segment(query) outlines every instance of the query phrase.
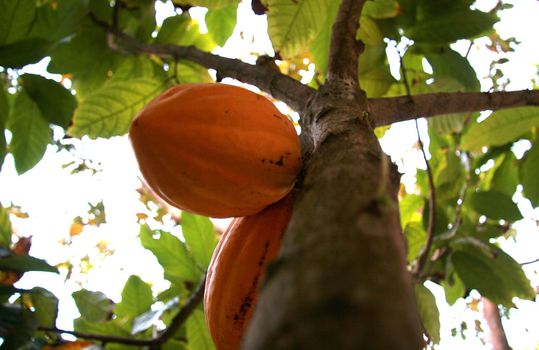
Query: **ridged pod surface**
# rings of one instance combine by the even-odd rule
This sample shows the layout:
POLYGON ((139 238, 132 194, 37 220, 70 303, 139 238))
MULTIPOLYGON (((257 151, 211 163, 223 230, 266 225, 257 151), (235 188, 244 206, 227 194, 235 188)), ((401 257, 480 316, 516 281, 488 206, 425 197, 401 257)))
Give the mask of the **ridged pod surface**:
POLYGON ((293 207, 292 192, 280 201, 266 208, 255 215, 234 219, 224 233, 213 254, 207 274, 204 299, 206 322, 215 345, 218 350, 236 350, 240 348, 242 337, 252 316, 257 297, 257 291, 264 276, 265 267, 277 256, 283 236, 291 216, 293 207))
POLYGON ((198 214, 213 217, 234 217, 250 215, 283 198, 292 188, 301 166, 300 142, 292 122, 276 108, 272 102, 260 95, 240 87, 217 83, 211 84, 185 84, 172 87, 147 105, 132 122, 129 133, 130 138, 142 175, 150 188, 160 197, 172 206, 198 214))

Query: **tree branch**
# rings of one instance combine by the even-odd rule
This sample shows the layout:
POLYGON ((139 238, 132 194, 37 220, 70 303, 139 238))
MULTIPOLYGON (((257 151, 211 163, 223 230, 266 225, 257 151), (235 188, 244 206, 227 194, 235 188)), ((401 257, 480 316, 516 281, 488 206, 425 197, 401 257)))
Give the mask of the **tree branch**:
POLYGON ((422 94, 409 97, 405 96, 382 98, 374 98, 368 100, 369 111, 376 126, 381 126, 403 121, 410 120, 420 117, 430 117, 443 114, 470 112, 488 110, 495 110, 523 106, 539 106, 539 90, 520 90, 522 91, 498 92, 439 93, 422 94))
POLYGON ((192 313, 202 300, 204 294, 206 277, 204 277, 193 293, 188 299, 183 307, 172 320, 165 330, 158 336, 152 339, 139 339, 117 336, 94 334, 68 330, 59 329, 55 327, 38 327, 38 330, 46 332, 50 332, 62 334, 71 334, 78 338, 98 341, 106 343, 115 343, 127 345, 142 346, 146 346, 153 350, 158 348, 172 337, 192 313))
POLYGON ((499 311, 498 305, 493 302, 489 299, 485 297, 482 297, 483 315, 488 327, 489 341, 491 345, 493 350, 511 350, 504 330, 499 311))
POLYGON ((537 259, 533 259, 533 260, 520 263, 520 265, 526 265, 533 264, 539 262, 539 258, 535 258, 537 259))
POLYGON ((288 76, 281 73, 273 68, 248 64, 240 60, 223 57, 202 51, 193 46, 182 46, 142 43, 131 36, 111 26, 107 23, 97 18, 93 13, 88 14, 93 22, 106 30, 108 34, 119 41, 123 48, 113 41, 109 41, 109 45, 113 50, 122 52, 126 50, 136 54, 150 54, 165 58, 186 59, 199 64, 209 69, 215 69, 219 76, 232 78, 257 87, 289 105, 293 109, 301 114, 304 109, 306 103, 315 90, 288 76))
POLYGON ((333 26, 332 38, 330 44, 330 49, 328 66, 327 81, 333 87, 343 87, 349 92, 355 94, 358 88, 358 63, 359 55, 363 50, 364 46, 361 41, 355 40, 359 26, 359 20, 365 0, 343 0, 337 14, 336 20, 333 26))
POLYGON ((56 333, 61 334, 69 334, 81 339, 84 339, 106 343, 114 343, 127 345, 142 346, 149 346, 153 344, 153 339, 139 339, 107 335, 103 335, 87 333, 61 329, 54 327, 47 327, 39 326, 38 330, 46 332, 56 333))

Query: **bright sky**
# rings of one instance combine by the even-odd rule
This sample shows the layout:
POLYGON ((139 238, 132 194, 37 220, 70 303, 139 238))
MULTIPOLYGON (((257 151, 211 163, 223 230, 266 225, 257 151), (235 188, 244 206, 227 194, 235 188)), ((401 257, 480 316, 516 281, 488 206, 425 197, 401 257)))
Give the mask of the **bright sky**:
MULTIPOLYGON (((153 256, 141 247, 137 239, 138 229, 135 214, 143 209, 135 189, 139 186, 138 169, 126 137, 116 137, 109 140, 85 140, 77 143, 76 157, 65 152, 55 153, 53 146, 49 148, 43 160, 33 169, 21 176, 16 175, 11 156, 7 157, 0 175, 0 197, 3 205, 16 204, 31 215, 29 219, 12 218, 15 229, 20 236, 33 236, 32 255, 45 259, 52 265, 70 260, 77 261, 87 255, 93 267, 87 274, 81 274, 76 267, 70 280, 65 282, 65 269, 60 276, 44 273, 27 273, 19 283, 20 287, 46 286, 61 300, 59 327, 69 329, 77 311, 69 295, 82 285, 89 290, 102 291, 114 300, 119 302, 121 289, 129 274, 138 274, 143 280, 153 283, 156 291, 164 289, 167 284, 161 280, 161 270, 153 256), (84 216, 89 208, 88 201, 94 204, 100 201, 104 202, 108 222, 99 228, 87 226, 81 235, 74 238, 68 247, 59 243, 69 238, 69 228, 74 217, 84 216), (70 169, 63 169, 62 165, 74 160, 78 156, 94 160, 102 171, 93 176, 88 173, 70 175, 70 169), (114 254, 104 260, 96 246, 101 242, 106 242, 108 248, 114 250, 114 254)), ((514 0, 515 9, 503 11, 502 21, 496 27, 502 38, 515 36, 521 43, 514 54, 508 55, 511 60, 503 69, 512 81, 508 88, 515 90, 533 87, 529 79, 536 74, 539 61, 539 39, 536 31, 532 30, 539 15, 539 3, 535 0, 514 0)), ((441 312, 443 341, 438 349, 480 349, 484 347, 476 337, 472 322, 481 315, 466 310, 466 302, 462 301, 450 308, 445 304, 442 289, 429 285, 436 295, 441 312), (450 328, 459 327, 462 320, 470 320, 466 341, 450 337, 450 328)), ((253 16, 248 3, 239 7, 239 24, 233 37, 219 53, 226 56, 243 58, 251 62, 256 58, 250 52, 271 53, 264 17, 253 16)), ((505 323, 511 344, 516 349, 535 349, 539 342, 539 307, 534 303, 518 302, 519 310, 511 311, 511 320, 505 323)), ((412 178, 416 166, 423 167, 421 157, 413 147, 416 142, 413 123, 402 123, 390 129, 383 143, 384 148, 394 160, 405 159, 400 171, 406 171, 408 180, 412 178)), ((533 210, 527 201, 522 201, 519 206, 527 218, 517 225, 519 233, 519 242, 504 242, 504 248, 519 261, 528 261, 538 257, 536 249, 525 249, 539 246, 539 233, 534 220, 539 220, 539 209, 533 210)), ((478 41, 469 56, 480 78, 488 75, 488 65, 493 54, 481 48, 484 41, 478 41)), ((539 264, 526 266, 526 270, 535 285, 539 285, 537 271, 539 264)), ((171 5, 156 2, 161 20, 170 14, 171 5)), ((482 0, 477 7, 490 10, 496 0, 482 0)), ((47 60, 28 70, 42 72, 47 60)), ((219 221, 218 225, 224 225, 227 221, 219 221)), ((202 17, 203 11, 195 14, 202 17)))

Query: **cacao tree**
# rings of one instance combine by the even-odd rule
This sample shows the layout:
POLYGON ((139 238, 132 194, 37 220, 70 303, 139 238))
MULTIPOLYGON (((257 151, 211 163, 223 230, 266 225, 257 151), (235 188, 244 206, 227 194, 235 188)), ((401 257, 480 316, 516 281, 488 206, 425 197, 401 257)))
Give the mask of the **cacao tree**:
MULTIPOLYGON (((37 171, 45 152, 76 155, 64 168, 75 176, 100 173, 100 165, 79 153, 81 145, 125 138, 132 120, 147 103, 173 85, 188 83, 240 83, 265 95, 297 119, 300 135, 303 167, 296 180, 295 206, 277 258, 267 269, 253 318, 243 341, 242 349, 420 349, 440 343, 440 321, 434 297, 426 282, 442 287, 449 305, 463 299, 483 300, 486 324, 494 334, 491 343, 499 349, 510 346, 502 331, 500 310, 510 313, 518 300, 536 300, 536 293, 521 263, 501 248, 506 237, 519 242, 518 222, 527 221, 529 230, 535 230, 539 197, 537 129, 539 122, 537 75, 531 76, 525 90, 513 90, 504 69, 520 46, 516 38, 502 38, 494 26, 513 5, 508 1, 493 1, 489 6, 472 0, 251 0, 1 0, 0 5, 0 179, 13 169, 22 177, 37 171), (417 130, 417 153, 422 159, 411 183, 401 180, 402 163, 385 153, 379 140, 400 143, 399 126, 412 123, 417 130), (235 57, 222 53, 230 37, 242 37, 237 24, 247 10, 253 18, 252 26, 266 26, 271 45, 267 52, 256 52, 254 39, 244 38, 254 53, 248 57, 235 57), (487 47, 493 54, 486 78, 477 74, 469 52, 487 47)), ((25 277, 58 272, 68 281, 75 270, 92 269, 92 258, 80 259, 77 266, 49 262, 51 257, 31 255, 29 235, 15 225, 26 215, 9 197, 0 199, 0 349, 68 347, 213 349, 203 315, 204 276, 220 232, 207 218, 169 208, 142 184, 138 194, 144 209, 132 218, 138 224, 137 245, 151 254, 163 272, 164 287, 153 286, 135 273, 127 277, 118 302, 101 292, 82 288, 71 294, 79 314, 69 330, 58 326, 59 299, 42 285, 25 277)), ((99 227, 108 221, 103 201, 90 202, 88 212, 73 219, 64 246, 72 245, 88 226, 99 227)), ((114 255, 104 244, 97 243, 100 256, 114 255)))

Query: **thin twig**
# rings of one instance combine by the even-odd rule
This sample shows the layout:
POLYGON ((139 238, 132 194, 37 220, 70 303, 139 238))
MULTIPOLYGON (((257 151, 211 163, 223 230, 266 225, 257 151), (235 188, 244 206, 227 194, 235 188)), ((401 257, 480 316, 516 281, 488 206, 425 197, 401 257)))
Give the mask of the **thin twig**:
POLYGON ((99 341, 105 343, 115 343, 127 345, 146 346, 152 349, 156 349, 173 337, 179 328, 187 319, 201 302, 204 294, 206 277, 204 277, 193 293, 188 299, 183 307, 173 319, 164 331, 158 336, 152 339, 139 339, 117 336, 93 334, 75 331, 61 329, 54 327, 47 327, 39 326, 38 330, 46 332, 51 332, 61 334, 69 334, 78 338, 99 341))
POLYGON ((94 334, 75 331, 61 329, 54 327, 47 327, 39 326, 37 329, 40 331, 56 333, 61 334, 69 334, 81 339, 84 339, 102 342, 105 343, 114 343, 127 345, 144 346, 149 346, 153 344, 153 339, 138 339, 116 336, 94 334))
POLYGON ((188 318, 203 299, 205 288, 206 275, 199 284, 193 294, 189 298, 186 303, 183 307, 173 319, 164 332, 159 335, 154 341, 151 347, 157 347, 161 345, 174 336, 174 335, 179 328, 188 318))
POLYGON ((186 59, 210 69, 215 69, 219 76, 232 78, 257 87, 276 98, 284 102, 299 113, 303 112, 307 102, 315 90, 288 76, 268 67, 249 64, 240 60, 223 57, 201 50, 193 46, 183 46, 164 44, 143 43, 118 29, 112 27, 106 22, 101 20, 94 13, 89 13, 89 17, 95 24, 103 29, 118 42, 108 42, 109 47, 116 51, 123 52, 127 51, 133 54, 146 54, 168 59, 186 59))
POLYGON ((519 264, 523 266, 526 265, 533 264, 539 262, 539 258, 535 259, 530 261, 528 261, 521 263, 519 264))
MULTIPOLYGON (((417 138, 424 161, 425 162, 429 186, 429 213, 427 231, 427 239, 414 267, 412 274, 417 277, 419 276, 424 266, 429 255, 433 240, 435 223, 435 204, 436 200, 435 189, 432 172, 429 161, 427 157, 424 145, 421 138, 419 127, 417 118, 415 120, 415 125, 417 134, 417 138)), ((409 84, 407 79, 405 67, 403 63, 403 56, 401 53, 400 58, 401 77, 404 84, 407 96, 411 99, 411 93, 409 84)))
POLYGON ((424 246, 422 251, 421 251, 416 264, 413 270, 413 276, 419 276, 428 258, 433 241, 434 236, 435 220, 435 213, 436 209, 435 206, 436 200, 435 187, 433 179, 432 170, 429 162, 427 158, 423 142, 421 140, 419 128, 417 118, 415 124, 417 135, 419 145, 425 162, 429 186, 429 213, 427 231, 427 239, 424 246))

